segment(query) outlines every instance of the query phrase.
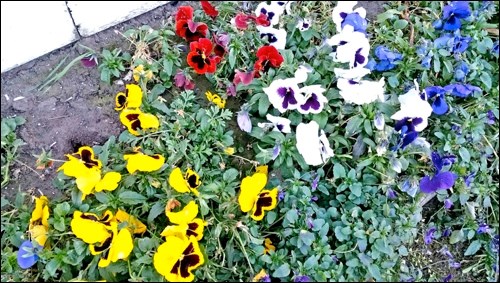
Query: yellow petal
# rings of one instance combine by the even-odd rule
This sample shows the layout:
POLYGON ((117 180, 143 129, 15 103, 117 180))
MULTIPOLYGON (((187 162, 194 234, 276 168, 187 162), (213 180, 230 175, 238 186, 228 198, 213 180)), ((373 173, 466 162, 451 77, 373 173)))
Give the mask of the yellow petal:
POLYGON ((259 165, 261 166, 257 166, 256 171, 256 173, 262 173, 266 174, 267 177, 268 173, 268 165, 259 165))
POLYGON ((271 251, 275 251, 276 249, 276 248, 273 244, 272 246, 272 242, 269 238, 265 238, 264 244, 265 248, 264 253, 265 254, 269 253, 271 251))
POLYGON ((267 274, 264 269, 260 269, 262 270, 257 274, 254 277, 252 281, 253 282, 260 282, 263 278, 267 276, 267 274))
POLYGON ((140 234, 144 233, 147 229, 146 225, 145 225, 139 220, 134 216, 131 215, 124 211, 119 209, 116 213, 115 217, 118 221, 119 222, 127 222, 127 228, 129 228, 132 233, 136 234, 140 234))
POLYGON ((76 237, 80 239, 89 244, 101 243, 105 241, 110 235, 110 227, 100 222, 100 218, 96 215, 92 213, 83 213, 79 211, 75 211, 70 225, 72 230, 76 237))
POLYGON ((93 190, 96 185, 101 179, 101 174, 100 169, 99 169, 95 167, 93 168, 87 169, 84 174, 76 178, 76 183, 78 188, 82 193, 82 198, 85 198, 85 196, 93 193, 93 190))
POLYGON ((130 109, 128 108, 123 110, 120 114, 120 120, 123 125, 126 126, 130 133, 136 136, 140 135, 139 134, 138 129, 140 129, 141 123, 140 125, 139 116, 142 112, 138 109, 130 109))
POLYGON ((253 208, 258 196, 260 192, 265 186, 267 182, 267 176, 262 173, 256 173, 251 176, 248 176, 243 179, 241 183, 241 191, 238 200, 240 207, 243 212, 248 212, 253 208))
POLYGON ((35 225, 29 230, 31 238, 32 239, 36 241, 39 245, 43 247, 44 246, 47 239, 48 232, 48 228, 42 225, 35 225))
POLYGON ((140 125, 142 129, 158 129, 160 124, 158 119, 155 115, 147 113, 142 113, 139 115, 140 125))
POLYGON ((95 158, 95 156, 94 152, 92 148, 88 146, 81 146, 78 151, 77 154, 79 154, 81 158, 80 158, 88 168, 96 167, 99 169, 103 168, 102 167, 102 162, 99 160, 95 158))
POLYGON ((112 243, 109 251, 108 258, 111 262, 115 262, 121 259, 126 259, 130 254, 133 249, 133 241, 131 233, 128 229, 121 229, 116 236, 113 237, 112 243))
POLYGON ((138 108, 141 106, 142 102, 143 94, 141 89, 138 85, 134 84, 128 84, 127 83, 126 88, 128 92, 127 101, 127 107, 132 108, 138 108))
POLYGON ((126 167, 129 173, 134 173, 135 171, 150 172, 155 171, 161 168, 165 161, 164 157, 158 154, 150 156, 144 154, 140 152, 136 152, 138 153, 124 155, 124 159, 128 161, 126 167))
POLYGON ((203 234, 204 228, 206 225, 206 224, 203 220, 199 218, 195 218, 193 221, 187 224, 188 226, 186 233, 187 236, 193 236, 197 238, 195 239, 199 241, 203 238, 203 234))
POLYGON ((109 172, 104 175, 104 177, 96 184, 95 189, 96 192, 100 192, 103 190, 111 191, 115 190, 118 186, 118 184, 121 179, 121 174, 117 172, 109 172))
POLYGON ((60 167, 59 167, 57 171, 63 170, 63 172, 66 176, 73 177, 78 177, 85 174, 86 170, 88 170, 88 169, 81 160, 77 158, 70 155, 65 155, 67 156, 69 160, 63 163, 64 164, 60 167))
POLYGON ((32 213, 32 215, 30 221, 30 225, 32 225, 41 224, 47 228, 48 228, 49 209, 48 206, 48 199, 46 196, 42 196, 39 198, 35 198, 35 207, 32 213))
POLYGON ((175 224, 186 224, 192 221, 198 214, 199 210, 198 206, 194 201, 190 201, 181 211, 177 212, 167 212, 166 214, 170 222, 174 223, 175 224))
POLYGON ((113 235, 111 232, 108 237, 101 243, 96 245, 94 244, 89 244, 89 248, 91 255, 97 255, 102 253, 106 251, 111 245, 113 237, 113 235))
POLYGON ((171 236, 180 238, 182 239, 187 238, 186 233, 188 226, 187 224, 183 224, 179 225, 170 225, 165 228, 161 233, 160 235, 163 237, 171 237, 171 236))
POLYGON ((224 149, 224 152, 229 155, 230 155, 234 154, 235 150, 234 147, 228 147, 224 149))
POLYGON ((190 192, 190 191, 184 178, 180 168, 176 167, 170 174, 169 179, 169 185, 175 190, 180 193, 186 193, 190 192))
POLYGON ((278 190, 279 189, 275 188, 271 190, 262 190, 259 194, 258 198, 253 207, 252 211, 251 216, 254 220, 259 221, 263 219, 265 212, 271 210, 275 208, 277 204, 277 200, 278 190))
POLYGON ((125 93, 121 92, 120 92, 116 94, 115 99, 115 110, 120 111, 122 110, 126 107, 127 103, 127 96, 125 93))

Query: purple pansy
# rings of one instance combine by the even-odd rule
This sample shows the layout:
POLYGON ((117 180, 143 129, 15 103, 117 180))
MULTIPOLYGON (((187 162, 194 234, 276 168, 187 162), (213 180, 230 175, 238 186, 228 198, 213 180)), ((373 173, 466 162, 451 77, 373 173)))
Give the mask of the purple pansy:
POLYGON ((482 92, 482 89, 478 87, 467 84, 454 83, 446 86, 444 88, 447 92, 454 96, 464 98, 468 97, 475 92, 482 92))
POLYGON ((40 246, 38 246, 35 242, 35 246, 31 241, 27 240, 26 239, 21 245, 17 254, 17 261, 19 266, 23 269, 27 269, 35 265, 39 258, 37 254, 38 251, 40 246))
POLYGON ((386 194, 389 199, 395 199, 397 196, 396 192, 392 189, 390 188, 388 189, 386 194))
POLYGON ((309 216, 306 220, 306 223, 309 229, 312 229, 314 226, 313 221, 309 216))
POLYGON ((454 277, 450 274, 447 275, 447 276, 443 278, 443 282, 448 282, 454 277))
POLYGON ((434 227, 430 227, 426 232, 424 238, 424 243, 428 245, 431 243, 434 238, 434 233, 437 229, 434 227))
POLYGON ((281 148, 280 144, 276 143, 274 147, 273 148, 272 160, 274 160, 278 157, 281 150, 281 148))
POLYGON ((499 41, 497 40, 494 44, 492 48, 492 53, 498 57, 499 55, 499 41))
POLYGON ((309 276, 305 275, 297 275, 299 276, 295 276, 294 281, 295 282, 311 282, 311 278, 309 276))
POLYGON ((435 192, 438 190, 448 189, 454 186, 457 175, 449 171, 441 172, 443 166, 448 166, 454 163, 457 158, 453 155, 448 155, 441 157, 438 152, 433 152, 431 155, 434 166, 436 170, 436 174, 432 178, 432 180, 430 176, 425 176, 421 179, 420 184, 420 188, 423 193, 430 193, 435 192))
POLYGON ((328 99, 322 94, 326 90, 320 86, 322 85, 311 85, 309 86, 305 86, 300 89, 300 92, 304 94, 304 102, 300 104, 300 106, 296 109, 302 114, 307 114, 311 113, 314 114, 318 114, 324 109, 324 104, 328 102, 328 99))
POLYGON ((487 119, 486 123, 490 125, 491 125, 495 124, 496 120, 495 116, 492 110, 488 110, 487 113, 487 119))
POLYGON ((362 32, 366 32, 367 26, 367 20, 357 12, 356 12, 348 14, 342 13, 341 12, 341 17, 344 16, 341 25, 342 30, 346 25, 350 25, 354 27, 354 31, 362 32))
POLYGON ((407 117, 403 119, 396 122, 395 126, 395 130, 400 132, 400 136, 401 140, 396 148, 400 148, 403 149, 410 144, 418 137, 418 133, 415 129, 418 125, 422 123, 423 119, 421 118, 409 118, 407 117))
POLYGON ((80 60, 83 66, 90 68, 94 67, 98 65, 98 60, 96 54, 93 54, 93 53, 84 57, 80 60))
POLYGON ((318 185, 319 179, 319 175, 316 175, 316 176, 313 180, 311 184, 311 190, 314 191, 316 190, 318 185))
POLYGON ((476 232, 479 234, 483 234, 483 233, 485 234, 490 233, 491 230, 488 224, 484 223, 483 223, 479 225, 479 227, 476 232))
POLYGON ((278 193, 278 201, 282 201, 285 197, 285 193, 283 189, 280 189, 278 193))
POLYGON ((442 233, 442 237, 448 237, 450 236, 452 232, 450 228, 448 226, 442 233))

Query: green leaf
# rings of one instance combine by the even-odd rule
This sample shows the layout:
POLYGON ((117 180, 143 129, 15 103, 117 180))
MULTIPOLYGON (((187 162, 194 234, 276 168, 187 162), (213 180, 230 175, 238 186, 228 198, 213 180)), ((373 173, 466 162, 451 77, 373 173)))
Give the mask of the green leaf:
POLYGON ((161 202, 156 202, 151 208, 151 209, 148 215, 147 222, 149 223, 153 222, 156 218, 157 217, 164 212, 165 212, 165 204, 164 204, 161 202))
POLYGON ((53 259, 49 261, 49 263, 45 266, 45 270, 48 272, 51 277, 55 277, 56 273, 56 272, 59 268, 61 264, 61 262, 55 258, 53 258, 53 259))
POLYGON ((173 65, 173 61, 165 59, 164 62, 164 70, 167 75, 170 76, 172 75, 173 65))
POLYGON ((226 170, 223 175, 223 180, 227 182, 230 182, 234 180, 238 177, 239 173, 238 170, 234 169, 235 168, 231 168, 227 170, 226 170))
POLYGON ((393 88, 397 88, 395 87, 399 86, 399 82, 398 78, 394 75, 388 78, 388 81, 389 85, 393 88))
POLYGON ((469 152, 466 148, 462 147, 459 149, 459 153, 463 161, 468 162, 466 163, 470 162, 470 156, 469 152))
POLYGON ((136 192, 132 191, 123 191, 123 192, 119 194, 119 199, 123 202, 127 204, 133 205, 134 204, 138 204, 146 201, 147 199, 146 197, 136 192))
POLYGON ((315 237, 313 233, 303 230, 301 230, 299 236, 300 238, 305 245, 310 246, 311 246, 313 242, 315 239, 315 237))
POLYGON ((236 59, 235 49, 233 48, 231 48, 229 54, 229 64, 231 69, 233 69, 235 65, 236 59))
POLYGON ((459 242, 463 240, 464 238, 464 234, 463 230, 457 230, 453 231, 450 237, 450 244, 454 244, 459 242))
POLYGON ((464 256, 470 256, 476 254, 479 249, 481 248, 481 244, 480 240, 476 240, 472 242, 471 243, 467 249, 464 254, 464 256))
POLYGON ((298 213, 296 209, 291 209, 286 213, 285 217, 291 224, 295 223, 298 219, 298 213))
POLYGON ((268 109, 271 104, 268 99, 266 95, 265 97, 262 97, 259 101, 258 109, 259 111, 259 115, 263 117, 264 116, 265 116, 268 111, 268 109))
POLYGON ((66 230, 65 221, 64 217, 56 217, 58 216, 54 217, 54 221, 53 225, 55 229, 61 232, 64 232, 66 230))
POLYGON ((407 21, 403 19, 398 19, 400 20, 395 21, 393 26, 394 26, 395 29, 403 29, 408 25, 408 21, 407 21))
POLYGON ((154 241, 150 238, 140 238, 138 241, 138 246, 141 251, 146 252, 147 252, 154 249, 155 247, 154 241))
POLYGON ((304 263, 304 268, 307 269, 311 269, 315 268, 318 264, 318 261, 319 255, 311 255, 304 263))
POLYGON ((160 84, 156 84, 150 92, 150 96, 155 97, 155 98, 165 92, 166 88, 162 85, 160 84))
POLYGON ((271 225, 276 220, 277 216, 277 214, 273 211, 269 211, 268 213, 267 211, 267 215, 266 218, 267 216, 266 220, 267 218, 267 223, 271 225))
POLYGON ((489 74, 485 72, 483 72, 480 77, 481 81, 482 81, 486 88, 486 90, 490 90, 492 86, 492 82, 491 78, 489 74))
POLYGON ((288 263, 284 263, 277 269, 273 272, 272 277, 276 277, 280 278, 288 276, 290 273, 290 268, 288 263))
POLYGON ((343 178, 347 177, 346 176, 346 171, 343 165, 339 163, 335 163, 334 168, 334 179, 343 178))

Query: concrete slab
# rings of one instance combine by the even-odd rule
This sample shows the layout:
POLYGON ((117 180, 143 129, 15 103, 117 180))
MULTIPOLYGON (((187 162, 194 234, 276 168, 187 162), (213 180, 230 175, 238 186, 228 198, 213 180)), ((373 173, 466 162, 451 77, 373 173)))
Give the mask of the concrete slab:
POLYGON ((122 1, 118 2, 112 1, 68 1, 68 6, 81 36, 87 36, 91 35, 129 19, 153 9, 161 5, 168 3, 170 1, 122 1))
POLYGON ((78 35, 66 6, 65 1, 45 1, 41 2, 33 1, 12 2, 2 1, 1 4, 1 72, 3 72, 30 61, 40 56, 78 40, 78 35))

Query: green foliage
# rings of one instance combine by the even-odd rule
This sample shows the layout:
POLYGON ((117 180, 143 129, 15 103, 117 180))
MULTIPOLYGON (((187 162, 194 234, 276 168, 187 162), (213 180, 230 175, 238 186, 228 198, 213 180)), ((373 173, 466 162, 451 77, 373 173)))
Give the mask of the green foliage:
POLYGON ((16 159, 18 152, 19 147, 25 144, 23 140, 18 138, 16 134, 16 129, 21 125, 25 123, 25 119, 20 116, 12 117, 2 118, 1 123, 1 150, 2 148, 1 157, 1 172, 2 178, 1 187, 3 187, 9 182, 10 178, 10 169, 12 164, 16 159))

